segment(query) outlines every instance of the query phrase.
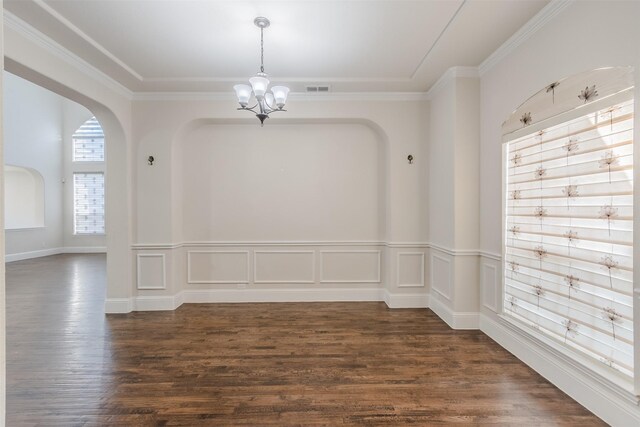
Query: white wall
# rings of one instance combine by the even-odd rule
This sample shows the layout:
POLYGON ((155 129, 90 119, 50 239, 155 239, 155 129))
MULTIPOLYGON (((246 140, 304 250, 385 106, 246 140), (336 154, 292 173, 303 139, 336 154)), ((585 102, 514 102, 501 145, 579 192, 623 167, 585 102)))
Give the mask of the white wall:
POLYGON ((430 298, 431 308, 451 326, 457 328, 478 328, 478 262, 479 172, 478 156, 479 150, 479 80, 475 69, 453 68, 444 75, 430 94, 431 114, 430 118, 429 163, 429 214, 428 219, 431 241, 429 256, 431 293, 430 298))
POLYGON ((181 144, 183 183, 182 191, 183 219, 183 237, 188 241, 380 241, 382 232, 380 225, 385 206, 378 201, 384 200, 384 187, 380 186, 378 164, 384 148, 370 128, 358 124, 280 125, 274 122, 262 128, 254 125, 214 125, 201 127, 186 135, 181 144))
POLYGON ((446 84, 431 97, 429 149, 429 178, 428 182, 429 212, 429 235, 431 243, 448 248, 453 248, 455 239, 454 228, 455 215, 454 208, 454 185, 455 119, 456 95, 455 88, 456 82, 455 78, 450 78, 446 84))
POLYGON ((62 162, 62 98, 53 93, 9 73, 5 72, 4 95, 3 99, 5 124, 4 128, 5 164, 32 168, 43 176, 45 187, 45 226, 41 228, 10 230, 6 230, 6 254, 24 253, 57 248, 63 246, 62 227, 62 179, 63 175, 62 162))

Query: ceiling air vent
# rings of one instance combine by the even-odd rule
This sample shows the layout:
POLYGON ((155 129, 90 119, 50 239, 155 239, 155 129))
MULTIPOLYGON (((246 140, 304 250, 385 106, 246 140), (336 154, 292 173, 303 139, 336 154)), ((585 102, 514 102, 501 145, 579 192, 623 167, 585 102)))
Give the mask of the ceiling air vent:
POLYGON ((311 93, 324 93, 329 92, 329 86, 306 86, 306 92, 311 93))

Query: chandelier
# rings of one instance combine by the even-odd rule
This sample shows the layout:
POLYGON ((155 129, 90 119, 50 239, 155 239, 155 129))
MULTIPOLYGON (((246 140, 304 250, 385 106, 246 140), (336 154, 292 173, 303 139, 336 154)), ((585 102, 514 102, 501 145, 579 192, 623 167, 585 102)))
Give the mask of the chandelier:
POLYGON ((287 111, 283 109, 289 92, 289 88, 282 86, 273 86, 269 92, 269 83, 270 83, 264 70, 264 44, 263 33, 265 28, 269 27, 270 21, 264 17, 257 17, 254 21, 255 25, 260 28, 260 34, 261 60, 260 70, 255 76, 249 79, 251 86, 244 84, 239 84, 234 86, 238 101, 241 107, 237 110, 246 110, 255 113, 263 126, 264 122, 272 112, 287 111), (252 94, 255 99, 255 105, 248 107, 252 94))

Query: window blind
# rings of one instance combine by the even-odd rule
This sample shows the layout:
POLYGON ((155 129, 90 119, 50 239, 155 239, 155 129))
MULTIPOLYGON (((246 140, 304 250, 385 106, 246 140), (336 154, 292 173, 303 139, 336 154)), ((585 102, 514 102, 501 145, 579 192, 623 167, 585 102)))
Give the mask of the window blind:
POLYGON ((628 101, 508 142, 505 161, 506 177, 504 312, 557 341, 629 376, 633 376, 633 328, 632 307, 633 285, 633 101, 628 101))
POLYGON ((95 161, 100 162, 104 161, 104 133, 99 123, 95 117, 88 120, 72 135, 73 147, 73 161, 95 161))
POLYGON ((105 234, 105 215, 104 192, 104 173, 74 173, 74 234, 105 234))

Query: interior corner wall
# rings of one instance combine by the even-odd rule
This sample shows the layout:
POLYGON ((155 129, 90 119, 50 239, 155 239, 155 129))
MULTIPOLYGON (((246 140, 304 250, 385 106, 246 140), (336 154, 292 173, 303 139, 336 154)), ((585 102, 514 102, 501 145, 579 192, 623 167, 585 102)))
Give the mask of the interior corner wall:
POLYGON ((4 72, 4 134, 5 164, 30 168, 40 173, 44 179, 45 213, 45 223, 43 228, 5 230, 6 246, 6 254, 10 255, 35 253, 44 255, 63 246, 62 229, 63 214, 62 203, 62 104, 62 98, 55 94, 9 73, 4 72))
POLYGON ((453 69, 446 73, 439 88, 430 98, 430 121, 429 162, 429 231, 431 243, 429 264, 431 288, 430 307, 452 327, 461 329, 478 328, 478 297, 479 291, 478 270, 479 164, 479 78, 456 76, 457 70, 453 69))
POLYGON ((451 79, 430 98, 429 156, 428 203, 429 209, 429 236, 431 244, 446 248, 453 248, 455 240, 454 226, 455 222, 454 174, 455 134, 456 95, 455 88, 455 80, 451 79))

